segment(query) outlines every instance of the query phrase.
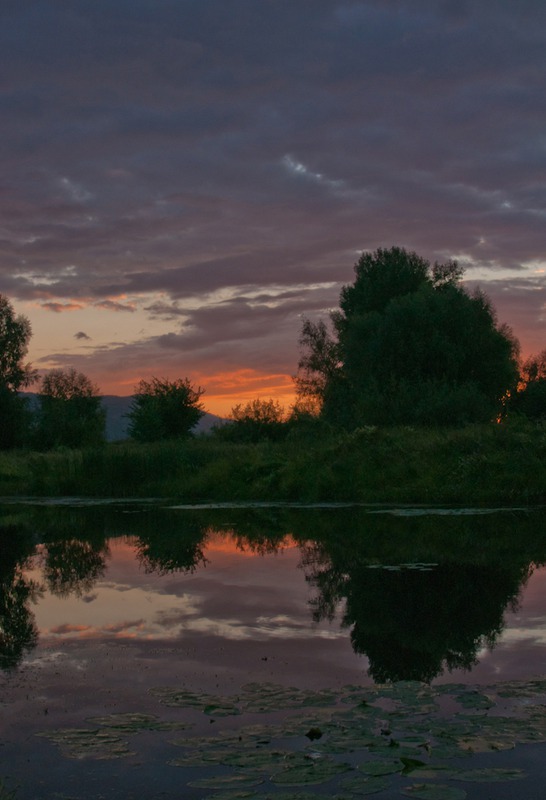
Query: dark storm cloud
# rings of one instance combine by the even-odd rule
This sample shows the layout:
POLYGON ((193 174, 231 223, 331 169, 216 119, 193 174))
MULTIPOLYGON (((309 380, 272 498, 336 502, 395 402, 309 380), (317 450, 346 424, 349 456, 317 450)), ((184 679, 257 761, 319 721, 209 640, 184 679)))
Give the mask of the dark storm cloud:
MULTIPOLYGON (((546 71, 546 5, 532 0, 474 0, 468 3, 433 0, 280 0, 257 3, 252 0, 160 0, 74 0, 69 5, 29 0, 1 4, 0 45, 4 64, 0 86, 2 180, 0 184, 0 290, 15 298, 42 299, 55 311, 75 300, 117 304, 119 295, 136 296, 164 292, 174 328, 170 337, 147 342, 162 351, 183 340, 191 348, 208 348, 227 326, 230 344, 244 358, 255 359, 273 316, 283 330, 298 321, 291 302, 260 313, 246 299, 250 288, 281 286, 307 303, 305 284, 332 283, 325 306, 336 305, 340 284, 350 281, 357 250, 400 244, 433 259, 459 255, 471 266, 489 266, 491 278, 501 282, 503 270, 522 269, 522 284, 491 285, 508 321, 534 336, 541 326, 539 295, 521 289, 529 263, 544 258, 546 239, 546 147, 543 100, 546 71), (193 313, 182 331, 176 327, 176 301, 203 298, 226 287, 240 296, 221 308, 215 305, 193 313)), ((145 343, 126 343, 140 356, 145 343)), ((160 315, 156 302, 147 300, 150 314, 160 315)), ((276 333, 269 349, 281 345, 276 333)))

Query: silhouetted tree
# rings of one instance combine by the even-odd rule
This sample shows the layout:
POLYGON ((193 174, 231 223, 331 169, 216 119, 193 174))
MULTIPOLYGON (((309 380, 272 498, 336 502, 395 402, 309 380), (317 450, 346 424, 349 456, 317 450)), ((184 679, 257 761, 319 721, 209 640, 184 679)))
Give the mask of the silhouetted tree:
POLYGON ((83 447, 97 445, 104 442, 106 413, 102 406, 98 388, 82 373, 72 368, 64 370, 53 370, 43 377, 38 397, 39 405, 36 415, 35 440, 38 447, 46 449, 59 446, 74 447, 83 447))
POLYGON ((200 387, 194 388, 187 378, 170 381, 153 377, 150 381, 141 380, 136 388, 129 414, 129 435, 138 441, 145 442, 173 439, 187 438, 204 413, 203 405, 199 401, 205 390, 200 387))
POLYGON ((461 286, 462 268, 452 261, 433 265, 414 253, 395 247, 363 254, 355 266, 355 282, 341 290, 339 310, 332 314, 333 332, 329 333, 323 323, 314 324, 305 320, 301 341, 304 351, 300 361, 296 385, 301 396, 314 395, 321 401, 323 418, 352 427, 362 424, 452 424, 493 419, 501 412, 504 395, 516 386, 518 344, 509 328, 498 324, 495 312, 486 296, 480 291, 470 294, 461 286))
POLYGON ((279 402, 271 398, 266 400, 257 398, 244 404, 238 404, 232 408, 229 417, 230 421, 220 427, 217 431, 220 436, 231 441, 248 442, 255 442, 263 440, 278 440, 284 437, 287 431, 285 410, 279 402))
POLYGON ((25 439, 30 419, 25 400, 18 395, 19 390, 29 385, 35 379, 36 373, 29 364, 23 362, 28 350, 28 345, 31 335, 30 321, 22 315, 16 315, 10 301, 0 293, 0 448, 9 448, 22 444, 25 439))
POLYGON ((512 396, 511 409, 531 419, 546 419, 546 348, 537 355, 530 357, 522 364, 521 373, 522 388, 512 396))

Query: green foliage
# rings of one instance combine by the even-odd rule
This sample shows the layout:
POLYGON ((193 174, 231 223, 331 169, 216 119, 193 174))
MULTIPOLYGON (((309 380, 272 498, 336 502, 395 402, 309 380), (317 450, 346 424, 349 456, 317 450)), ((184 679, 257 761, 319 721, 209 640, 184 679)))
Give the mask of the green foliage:
POLYGON ((279 402, 272 399, 265 400, 257 398, 244 404, 239 404, 232 408, 230 415, 230 421, 215 430, 215 434, 220 438, 234 442, 257 442, 266 440, 273 441, 278 441, 286 436, 287 428, 285 410, 279 402))
POLYGON ((20 396, 16 391, 10 390, 7 386, 0 383, 0 450, 10 449, 23 446, 28 442, 32 419, 28 399, 20 396))
POLYGON ((71 448, 95 446, 104 442, 105 420, 105 412, 102 406, 98 388, 82 373, 72 368, 65 370, 53 370, 42 379, 41 390, 38 396, 39 407, 36 414, 35 433, 35 443, 40 450, 63 446, 71 448))
POLYGON ((28 350, 28 345, 31 335, 31 328, 29 320, 22 315, 16 316, 12 305, 4 295, 0 294, 0 386, 5 387, 11 391, 16 391, 30 384, 34 379, 35 373, 29 364, 22 364, 28 350))
POLYGON ((341 366, 341 356, 339 344, 332 338, 324 321, 320 319, 317 323, 305 318, 303 322, 299 343, 302 352, 298 367, 298 374, 294 377, 298 396, 298 407, 307 406, 311 412, 319 413, 321 401, 325 394, 327 389, 339 377, 341 366))
POLYGON ((204 414, 203 405, 198 401, 205 391, 200 387, 194 388, 187 378, 172 381, 153 377, 151 381, 141 380, 137 386, 129 414, 129 432, 131 437, 140 442, 151 442, 172 439, 182 439, 188 437, 192 429, 204 414))
POLYGON ((323 417, 349 428, 364 424, 392 425, 397 424, 442 425, 492 420, 502 412, 504 395, 516 386, 518 345, 509 328, 497 324, 495 313, 488 299, 479 291, 470 296, 460 284, 462 269, 454 262, 432 266, 414 253, 396 247, 363 254, 355 266, 356 279, 352 285, 344 287, 340 296, 340 310, 332 315, 334 335, 329 335, 324 324, 304 322, 301 343, 304 348, 296 383, 300 397, 315 396, 321 401, 323 417))
POLYGON ((24 364, 23 360, 27 354, 31 331, 30 322, 22 315, 16 316, 12 305, 4 295, 0 294, 0 449, 7 449, 22 445, 26 440, 30 423, 30 418, 26 402, 17 394, 20 389, 29 385, 35 378, 35 372, 29 364, 24 364))
POLYGON ((453 429, 363 426, 348 433, 315 419, 291 428, 286 438, 278 442, 241 443, 223 441, 215 436, 142 444, 131 442, 83 450, 60 450, 44 454, 5 453, 0 459, 0 489, 8 494, 69 495, 108 497, 173 497, 185 502, 248 501, 434 503, 546 503, 546 426, 517 419, 499 425, 473 425, 453 429))

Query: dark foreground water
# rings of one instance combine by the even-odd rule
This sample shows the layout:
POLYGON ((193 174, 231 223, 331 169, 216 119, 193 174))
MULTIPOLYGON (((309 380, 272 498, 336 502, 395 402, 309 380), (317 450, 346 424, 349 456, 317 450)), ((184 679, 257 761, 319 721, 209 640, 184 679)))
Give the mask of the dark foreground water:
POLYGON ((368 795, 446 800, 469 798, 544 798, 546 775, 546 516, 544 509, 477 509, 234 507, 185 508, 148 503, 87 505, 70 500, 62 504, 6 503, 0 507, 0 798, 180 798, 226 800, 309 800, 313 797, 357 798, 368 795))

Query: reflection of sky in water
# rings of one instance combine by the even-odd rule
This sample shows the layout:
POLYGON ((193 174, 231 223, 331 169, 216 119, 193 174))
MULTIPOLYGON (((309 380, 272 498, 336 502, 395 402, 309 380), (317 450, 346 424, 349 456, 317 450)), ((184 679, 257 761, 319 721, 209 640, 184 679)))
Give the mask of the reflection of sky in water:
MULTIPOLYGON (((106 573, 84 597, 59 598, 46 591, 34 608, 41 646, 56 648, 75 640, 178 642, 195 635, 236 643, 253 642, 303 643, 302 653, 312 645, 315 654, 330 652, 330 664, 335 652, 347 668, 351 664, 364 677, 367 659, 351 654, 348 629, 340 627, 341 608, 333 622, 314 623, 309 603, 314 591, 306 581, 304 571, 298 568, 301 556, 298 547, 288 540, 281 551, 264 556, 236 549, 228 534, 214 533, 207 539, 206 566, 198 566, 194 573, 175 572, 164 575, 146 573, 136 560, 130 538, 111 540, 106 573)), ((535 676, 543 672, 546 640, 546 568, 538 568, 531 576, 521 595, 518 609, 504 611, 505 628, 492 652, 484 648, 479 653, 479 663, 469 676, 461 671, 446 672, 438 681, 469 680, 479 682, 535 676)), ((37 567, 31 574, 40 582, 40 571, 37 567)))
MULTIPOLYGON (((192 574, 174 573, 163 576, 145 572, 136 562, 130 540, 113 540, 110 544, 110 556, 105 578, 97 582, 89 594, 82 597, 58 598, 47 591, 34 610, 42 642, 73 637, 86 638, 100 636, 131 639, 168 640, 183 637, 185 632, 202 633, 234 640, 279 638, 302 639, 347 637, 337 624, 312 623, 308 606, 309 590, 303 571, 297 568, 300 556, 298 548, 290 542, 279 553, 264 556, 238 551, 223 534, 214 534, 208 541, 206 567, 200 567, 192 574)), ((40 573, 37 569, 32 576, 40 581, 40 573)))

